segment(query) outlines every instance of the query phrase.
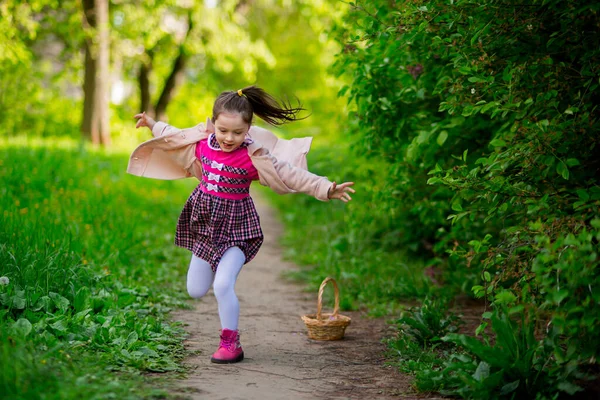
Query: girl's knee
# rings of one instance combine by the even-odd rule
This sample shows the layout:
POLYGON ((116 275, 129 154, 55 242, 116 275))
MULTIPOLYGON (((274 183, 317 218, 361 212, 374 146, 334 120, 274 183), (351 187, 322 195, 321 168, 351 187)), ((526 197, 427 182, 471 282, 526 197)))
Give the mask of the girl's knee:
POLYGON ((189 267, 187 277, 187 290, 189 295, 193 298, 200 298, 206 295, 212 283, 214 276, 210 264, 204 260, 193 255, 189 267))
POLYGON ((201 287, 193 285, 190 285, 188 282, 187 288, 188 294, 193 298, 197 299, 202 297, 206 295, 210 287, 209 286, 205 287, 201 287))
POLYGON ((234 292, 233 285, 232 286, 229 282, 219 281, 221 280, 216 280, 213 285, 213 288, 214 294, 217 299, 222 298, 231 294, 234 292))

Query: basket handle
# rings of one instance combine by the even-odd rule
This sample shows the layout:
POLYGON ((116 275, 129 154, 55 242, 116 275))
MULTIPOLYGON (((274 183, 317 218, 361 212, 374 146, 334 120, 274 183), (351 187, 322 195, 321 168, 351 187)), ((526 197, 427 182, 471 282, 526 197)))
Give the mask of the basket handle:
POLYGON ((322 301, 322 297, 326 284, 330 282, 333 284, 334 290, 335 303, 334 306, 333 317, 337 317, 339 310, 339 290, 336 282, 332 277, 328 277, 321 283, 318 294, 317 315, 317 320, 321 320, 322 301))

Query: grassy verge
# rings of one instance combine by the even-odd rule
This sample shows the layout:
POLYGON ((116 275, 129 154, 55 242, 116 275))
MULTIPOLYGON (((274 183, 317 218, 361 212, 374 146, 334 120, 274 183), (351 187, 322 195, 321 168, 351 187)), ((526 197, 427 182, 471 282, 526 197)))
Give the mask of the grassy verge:
POLYGON ((190 191, 189 182, 167 182, 137 178, 126 174, 127 155, 95 151, 69 140, 47 138, 42 140, 18 139, 0 139, 0 275, 4 279, 0 291, 0 397, 13 399, 136 398, 166 396, 148 372, 180 371, 178 361, 183 354, 183 330, 165 319, 171 308, 184 306, 184 273, 188 255, 172 245, 174 227, 182 205, 190 191))

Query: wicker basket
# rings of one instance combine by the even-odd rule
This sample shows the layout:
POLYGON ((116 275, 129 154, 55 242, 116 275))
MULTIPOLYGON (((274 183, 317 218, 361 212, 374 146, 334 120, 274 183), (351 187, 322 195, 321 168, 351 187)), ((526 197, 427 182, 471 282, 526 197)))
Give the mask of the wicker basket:
POLYGON ((305 315, 301 317, 308 329, 308 334, 309 338, 317 340, 338 340, 344 338, 345 329, 351 323, 351 318, 343 315, 339 315, 339 290, 336 282, 332 277, 327 277, 322 283, 319 289, 318 295, 317 314, 305 315), (322 297, 325 286, 328 282, 332 283, 334 288, 335 302, 333 313, 321 313, 322 305, 322 297))

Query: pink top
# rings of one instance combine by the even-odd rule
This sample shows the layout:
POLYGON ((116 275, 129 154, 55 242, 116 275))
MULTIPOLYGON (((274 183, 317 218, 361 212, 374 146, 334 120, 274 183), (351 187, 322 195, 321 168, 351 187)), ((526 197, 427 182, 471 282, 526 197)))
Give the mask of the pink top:
POLYGON ((254 166, 248 153, 247 144, 245 143, 239 148, 231 152, 223 152, 219 147, 214 134, 212 134, 206 139, 202 140, 197 143, 195 152, 197 158, 202 162, 203 174, 200 184, 202 191, 223 198, 233 200, 239 200, 249 196, 249 188, 252 180, 258 180, 258 171, 254 166))

